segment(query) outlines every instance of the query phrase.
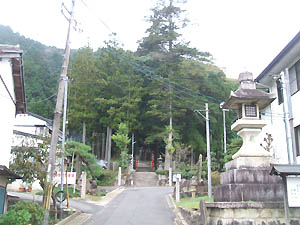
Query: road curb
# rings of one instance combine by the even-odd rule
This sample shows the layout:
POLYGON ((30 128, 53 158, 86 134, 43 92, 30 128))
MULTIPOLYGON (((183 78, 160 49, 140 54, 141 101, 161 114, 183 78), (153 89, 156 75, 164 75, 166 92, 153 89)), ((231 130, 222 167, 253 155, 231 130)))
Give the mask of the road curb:
MULTIPOLYGON (((122 186, 119 187, 112 191, 107 193, 107 195, 103 197, 100 201, 96 202, 93 202, 94 204, 102 206, 105 206, 112 200, 125 190, 126 189, 122 186)), ((91 201, 90 203, 92 203, 91 201)))
POLYGON ((167 201, 169 206, 173 211, 175 215, 175 221, 174 221, 176 225, 188 225, 188 224, 185 220, 180 212, 176 206, 174 202, 174 198, 173 198, 172 194, 168 194, 167 197, 167 201))
POLYGON ((58 225, 64 225, 69 222, 71 221, 81 214, 81 213, 80 211, 76 211, 76 212, 69 216, 57 223, 55 224, 58 225))

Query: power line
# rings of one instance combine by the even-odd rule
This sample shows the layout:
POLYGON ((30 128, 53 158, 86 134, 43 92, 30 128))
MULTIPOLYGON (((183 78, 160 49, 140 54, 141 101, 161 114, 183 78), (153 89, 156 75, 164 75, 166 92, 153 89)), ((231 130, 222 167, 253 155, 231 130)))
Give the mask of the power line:
MULTIPOLYGON (((88 10, 92 12, 95 16, 112 34, 116 34, 116 32, 113 32, 111 28, 97 15, 95 13, 86 3, 84 0, 81 0, 81 1, 88 10)), ((224 100, 219 100, 211 96, 208 96, 202 93, 198 92, 197 93, 197 94, 210 99, 214 101, 219 104, 219 103, 223 101, 224 100)), ((180 85, 179 84, 175 82, 169 81, 171 83, 189 91, 191 91, 195 93, 195 91, 184 86, 180 85)), ((153 73, 150 68, 150 72, 148 69, 148 72, 153 73)), ((121 45, 123 43, 119 38, 119 41, 121 41, 121 45)), ((140 71, 142 72, 146 75, 144 72, 145 71, 140 71)), ((145 65, 144 67, 146 67, 145 65)))

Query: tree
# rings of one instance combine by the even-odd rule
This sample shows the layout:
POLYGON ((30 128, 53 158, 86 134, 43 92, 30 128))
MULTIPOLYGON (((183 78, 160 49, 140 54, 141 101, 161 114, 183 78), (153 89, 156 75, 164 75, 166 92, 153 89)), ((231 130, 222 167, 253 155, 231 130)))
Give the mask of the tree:
MULTIPOLYGON (((96 159, 94 154, 88 152, 91 150, 91 147, 82 143, 78 142, 71 141, 66 143, 66 150, 67 156, 71 157, 74 154, 78 156, 79 157, 75 159, 79 159, 87 165, 83 167, 83 170, 87 170, 88 176, 90 176, 94 179, 98 179, 102 177, 103 173, 101 167, 97 164, 96 159)), ((75 172, 80 173, 80 170, 75 172)))
POLYGON ((181 40, 179 30, 187 25, 188 20, 182 17, 184 11, 178 6, 181 1, 167 0, 158 0, 156 6, 152 10, 152 15, 147 19, 151 24, 150 28, 146 30, 149 35, 141 40, 137 53, 146 64, 153 68, 157 68, 153 71, 161 75, 159 76, 152 75, 153 82, 152 82, 149 95, 150 95, 149 103, 150 107, 148 114, 152 115, 163 122, 169 121, 170 132, 168 136, 168 140, 165 153, 165 169, 170 168, 171 155, 168 149, 172 149, 173 129, 174 116, 180 117, 185 111, 182 106, 182 103, 176 99, 174 92, 175 87, 174 82, 174 78, 178 77, 178 71, 180 71, 181 63, 187 59, 193 59, 199 61, 209 61, 210 54, 198 51, 194 48, 190 48, 187 43, 181 40), (179 107, 180 109, 174 110, 174 107, 179 107))
MULTIPOLYGON (((47 172, 47 167, 46 169, 49 148, 50 142, 50 137, 42 137, 35 139, 28 137, 23 143, 23 145, 19 147, 14 147, 12 150, 12 160, 10 165, 10 169, 22 177, 22 181, 28 184, 32 184, 36 180, 38 180, 40 185, 44 191, 43 200, 45 200, 47 180, 46 178, 47 172)), ((54 190, 52 187, 51 196, 55 212, 57 212, 55 193, 52 191, 54 190)), ((59 156, 59 153, 56 154, 59 156)))
POLYGON ((123 168, 127 168, 128 166, 128 162, 129 158, 128 149, 127 145, 129 144, 131 140, 128 136, 128 128, 126 124, 127 123, 120 123, 117 130, 116 134, 112 135, 112 138, 115 143, 119 149, 120 151, 120 164, 119 166, 123 168))
POLYGON ((44 137, 42 143, 37 144, 35 140, 31 138, 28 138, 27 141, 24 141, 22 147, 14 147, 11 152, 12 156, 12 160, 10 165, 10 169, 22 177, 22 181, 25 183, 32 184, 36 180, 38 180, 41 187, 44 191, 46 187, 46 176, 47 154, 50 142, 49 138, 44 137))
POLYGON ((36 41, 32 40, 12 31, 10 27, 0 25, 0 43, 3 44, 20 45, 20 47, 23 51, 25 82, 26 83, 25 87, 27 103, 27 109, 29 112, 33 112, 46 118, 52 118, 55 104, 55 96, 57 88, 61 65, 62 60, 63 50, 52 47, 46 46, 36 41))

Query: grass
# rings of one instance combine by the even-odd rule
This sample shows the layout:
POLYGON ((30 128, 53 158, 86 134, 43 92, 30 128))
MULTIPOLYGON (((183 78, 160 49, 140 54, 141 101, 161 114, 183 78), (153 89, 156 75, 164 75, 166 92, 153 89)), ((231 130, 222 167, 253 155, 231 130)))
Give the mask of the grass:
POLYGON ((88 194, 86 196, 86 200, 91 201, 99 201, 103 198, 102 197, 106 195, 106 192, 97 192, 96 195, 92 195, 88 194))
MULTIPOLYGON (((69 197, 72 198, 76 197, 80 197, 80 191, 76 189, 75 188, 75 193, 73 193, 73 187, 68 187, 69 197)), ((60 186, 58 187, 54 187, 54 193, 58 193, 56 192, 60 191, 60 186)), ((43 195, 44 192, 42 190, 40 191, 39 191, 35 194, 39 195, 43 195)), ((64 190, 66 193, 66 189, 64 186, 64 190)))
POLYGON ((175 202, 175 203, 177 207, 180 206, 191 210, 191 209, 195 208, 199 209, 199 204, 200 200, 204 200, 206 202, 213 202, 213 198, 210 199, 208 196, 199 196, 195 198, 194 199, 190 197, 185 197, 180 199, 182 200, 179 202, 175 202))

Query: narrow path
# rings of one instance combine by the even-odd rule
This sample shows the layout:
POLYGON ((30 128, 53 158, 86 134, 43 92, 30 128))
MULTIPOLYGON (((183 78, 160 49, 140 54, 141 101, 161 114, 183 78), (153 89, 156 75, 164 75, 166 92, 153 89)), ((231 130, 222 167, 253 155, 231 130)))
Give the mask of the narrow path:
POLYGON ((120 194, 116 197, 101 210, 97 213, 92 215, 84 224, 85 225, 145 225, 174 225, 174 218, 173 213, 168 204, 166 198, 167 194, 172 193, 172 188, 166 187, 137 187, 133 188, 129 188, 125 190, 120 194))

